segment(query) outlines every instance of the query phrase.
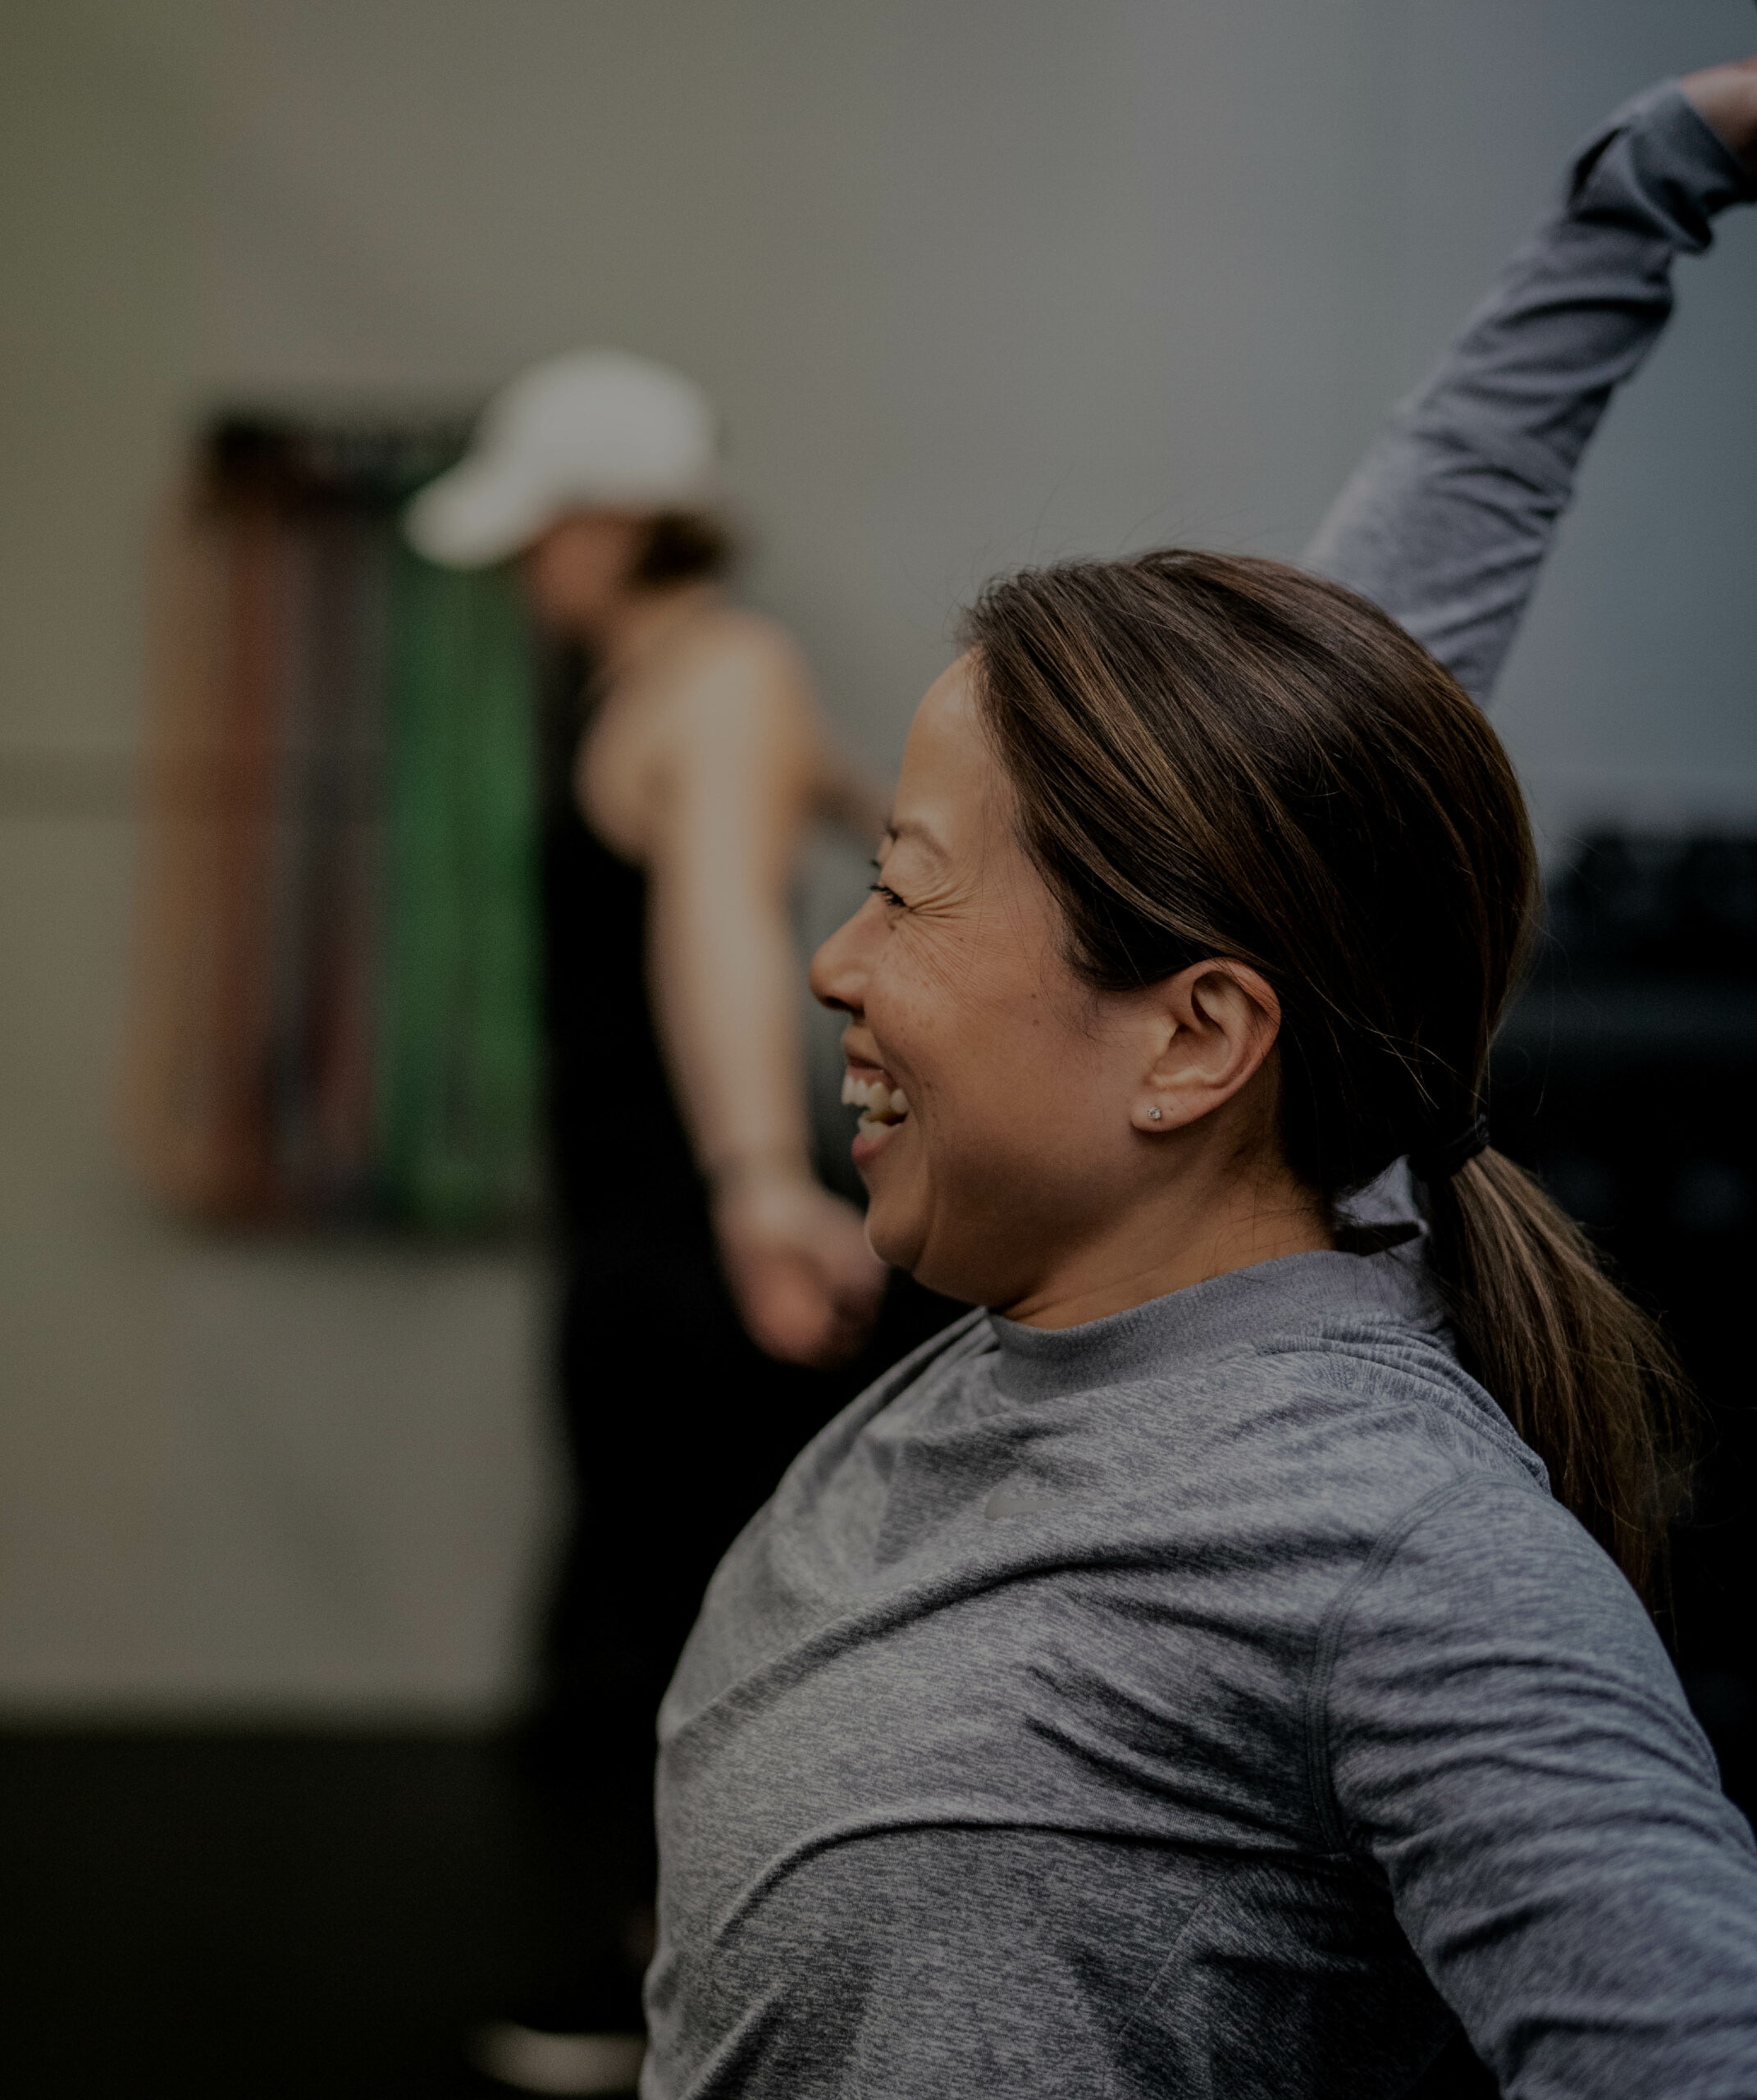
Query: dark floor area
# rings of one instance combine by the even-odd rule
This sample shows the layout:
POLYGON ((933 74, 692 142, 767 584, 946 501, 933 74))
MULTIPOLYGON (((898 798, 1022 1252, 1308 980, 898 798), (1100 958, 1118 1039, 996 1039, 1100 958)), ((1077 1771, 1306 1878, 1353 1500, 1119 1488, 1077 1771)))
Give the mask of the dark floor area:
POLYGON ((623 1909, 628 1865, 614 1838, 566 1818, 508 1747, 484 1741, 256 1735, 10 1734, 0 1744, 0 2087, 21 2100, 118 2100, 121 2095, 249 2096, 249 2100, 401 2100, 489 2091, 464 2070, 459 2040, 473 2020, 543 1985, 545 1965, 607 1941, 623 1909))

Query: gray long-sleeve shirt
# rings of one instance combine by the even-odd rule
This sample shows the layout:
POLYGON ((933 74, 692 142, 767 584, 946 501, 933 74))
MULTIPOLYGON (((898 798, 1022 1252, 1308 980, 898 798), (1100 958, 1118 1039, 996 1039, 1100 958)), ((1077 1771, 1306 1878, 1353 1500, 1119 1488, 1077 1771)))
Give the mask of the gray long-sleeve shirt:
POLYGON ((1416 2091, 1460 2023, 1509 2095, 1751 2100, 1757 2093, 1757 1856, 1642 1608, 1604 1555, 1546 1491, 1540 1466, 1453 1358, 1415 1242, 1390 1254, 1305 1254, 1256 1266, 1071 1331, 1040 1332, 979 1312, 872 1390, 810 1445, 719 1570, 661 1714, 662 1947, 649 1980, 648 2100, 726 2095, 925 2100, 1395 2096, 1416 2091))
MULTIPOLYGON (((1609 1561, 1546 1493, 1541 1468, 1454 1360, 1412 1243, 1396 1253, 1306 1255, 1243 1271, 1084 1328, 1043 1334, 977 1313, 858 1400, 805 1452, 718 1573, 660 1717, 660 1949, 650 1977, 646 2100, 1201 2096, 1437 2095, 1463 2034, 1513 2100, 1757 2100, 1757 1856, 1645 1614, 1609 1561)), ((1714 135, 1670 89, 1632 103, 1577 162, 1568 201, 1515 262, 1435 379, 1403 409, 1322 528, 1310 558, 1383 604, 1486 698, 1598 414, 1663 325, 1672 253, 1706 245, 1709 215, 1750 188, 1714 135)))

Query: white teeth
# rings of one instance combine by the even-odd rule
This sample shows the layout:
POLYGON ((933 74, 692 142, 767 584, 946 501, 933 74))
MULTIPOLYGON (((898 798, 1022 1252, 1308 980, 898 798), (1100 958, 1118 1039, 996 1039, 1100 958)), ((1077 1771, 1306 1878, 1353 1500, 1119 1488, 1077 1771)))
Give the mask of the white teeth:
POLYGON ((844 1071, 841 1099, 844 1105, 860 1107, 876 1129, 906 1116, 909 1112, 908 1100, 901 1089, 892 1089, 883 1079, 858 1080, 851 1071, 844 1071))

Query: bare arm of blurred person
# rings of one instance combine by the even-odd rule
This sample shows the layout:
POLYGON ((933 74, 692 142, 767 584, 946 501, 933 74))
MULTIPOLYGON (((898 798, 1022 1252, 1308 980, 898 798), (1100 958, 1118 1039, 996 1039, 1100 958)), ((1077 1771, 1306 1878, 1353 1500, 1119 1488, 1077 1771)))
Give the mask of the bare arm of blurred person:
POLYGON ((1488 701, 1572 490, 1580 460, 1614 390, 1640 367, 1670 317, 1673 258, 1709 247, 1713 217, 1731 204, 1757 197, 1757 61, 1707 70, 1646 91, 1613 114, 1574 158, 1560 203, 1511 261, 1432 375, 1394 411, 1306 551, 1307 564, 1353 587, 1390 611, 1482 701, 1488 701))
POLYGON ((650 998, 676 1096, 712 1195, 714 1226, 729 1283, 747 1328, 763 1349, 787 1361, 827 1363, 851 1354, 864 1336, 883 1288, 884 1270, 868 1248, 860 1213, 816 1182, 810 1168, 796 948, 789 917, 789 891, 804 829, 817 813, 856 821, 878 815, 875 796, 837 753, 816 710, 804 663, 783 632, 751 614, 722 607, 699 614, 660 674, 646 681, 625 739, 606 721, 591 770, 621 784, 630 806, 615 822, 599 783, 582 769, 582 792, 591 821, 628 838, 649 872, 650 998))

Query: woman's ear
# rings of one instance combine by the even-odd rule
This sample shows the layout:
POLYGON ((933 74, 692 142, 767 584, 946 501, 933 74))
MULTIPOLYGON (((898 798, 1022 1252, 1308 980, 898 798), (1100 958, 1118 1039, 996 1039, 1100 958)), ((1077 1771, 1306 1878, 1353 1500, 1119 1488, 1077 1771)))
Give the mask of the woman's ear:
POLYGON ((1149 1055, 1130 1118, 1135 1127, 1152 1135, 1188 1125, 1230 1101, 1253 1079, 1276 1045, 1282 1018, 1280 1001, 1260 972, 1230 959, 1211 959, 1195 965, 1152 988, 1143 998, 1148 1002, 1149 1055))

